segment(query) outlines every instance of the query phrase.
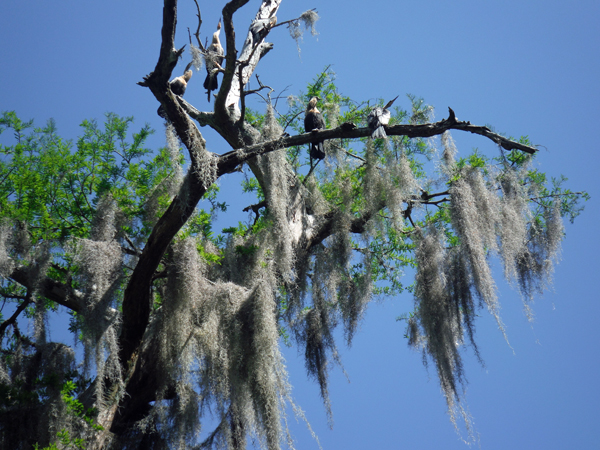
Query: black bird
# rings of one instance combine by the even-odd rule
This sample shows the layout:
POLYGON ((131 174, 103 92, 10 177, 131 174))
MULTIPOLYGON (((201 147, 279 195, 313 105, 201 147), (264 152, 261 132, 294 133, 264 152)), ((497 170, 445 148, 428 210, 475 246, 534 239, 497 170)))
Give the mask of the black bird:
MULTIPOLYGON (((182 76, 177 77, 170 81, 170 87, 173 93, 179 96, 183 96, 186 90, 188 83, 192 76, 192 70, 187 69, 182 76)), ((156 113, 161 117, 166 119, 167 117, 166 113, 162 105, 160 105, 156 113)))
POLYGON ((394 102, 399 96, 391 100, 383 107, 377 107, 372 110, 369 114, 367 118, 367 123, 369 128, 373 130, 372 135, 373 138, 386 138, 387 136, 385 131, 384 126, 388 124, 391 117, 391 113, 388 109, 394 102))
MULTIPOLYGON (((325 129, 325 123, 321 114, 316 105, 320 99, 315 96, 310 99, 306 110, 304 122, 306 132, 310 132, 325 129)), ((311 142, 310 157, 314 159, 321 160, 325 158, 325 152, 322 140, 317 142, 311 142)))
POLYGON ((224 50, 221 45, 219 37, 221 28, 221 22, 219 21, 216 32, 213 35, 211 45, 206 49, 205 59, 207 75, 203 85, 206 90, 207 88, 208 100, 210 103, 210 93, 218 88, 217 73, 218 75, 219 70, 223 70, 221 66, 224 58, 224 50))

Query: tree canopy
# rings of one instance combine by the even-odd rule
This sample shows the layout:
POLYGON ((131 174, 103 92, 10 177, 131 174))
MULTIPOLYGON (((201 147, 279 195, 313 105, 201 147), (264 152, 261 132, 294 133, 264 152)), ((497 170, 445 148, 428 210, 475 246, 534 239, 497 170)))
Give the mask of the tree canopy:
MULTIPOLYGON (((9 112, 2 113, 0 131, 14 134, 14 144, 0 147, 0 271, 4 301, 14 304, 13 313, 0 322, 3 357, 0 366, 1 437, 15 448, 54 445, 105 448, 246 447, 250 439, 271 450, 292 444, 284 414, 289 405, 302 418, 302 411, 294 404, 280 347, 289 344, 302 349, 308 375, 316 381, 330 417, 328 373, 339 360, 336 336, 350 344, 371 300, 408 291, 414 296, 414 309, 403 318, 408 343, 435 367, 452 421, 469 419, 462 400, 463 368, 461 349, 469 345, 479 355, 474 333, 476 315, 487 309, 504 332, 491 264, 494 257, 502 263, 505 278, 518 289, 526 305, 549 285, 563 235, 562 218, 575 219, 587 194, 568 190, 561 179, 549 179, 532 164, 538 150, 527 137, 509 138, 486 127, 459 120, 450 108, 447 118, 433 122, 431 108, 422 99, 410 96, 411 109, 393 108, 385 139, 373 139, 366 118, 376 105, 346 97, 337 87, 330 67, 317 74, 302 93, 282 99, 258 79, 259 89, 245 89, 259 62, 274 47, 266 41, 281 1, 263 0, 238 52, 232 17, 248 1, 230 0, 222 10, 225 62, 211 74, 220 82, 210 111, 201 111, 173 92, 171 83, 184 50, 174 48, 178 2, 164 0, 161 48, 156 66, 139 84, 153 92, 165 118, 166 147, 154 152, 147 148, 148 125, 130 136, 132 119, 108 114, 103 126, 91 120, 82 122, 83 135, 74 144, 61 139, 52 120, 41 129, 9 112), (217 179, 240 169, 246 174, 243 189, 256 195, 252 222, 233 224, 221 233, 213 229, 214 216, 226 206, 217 200, 217 179), (70 310, 72 332, 84 350, 79 362, 73 348, 47 340, 48 312, 61 306, 70 310), (459 159, 450 131, 473 133, 497 146, 495 156, 477 152, 459 159), (325 122, 325 130, 304 132, 303 117, 309 99, 316 96, 325 122), (232 149, 221 155, 208 152, 201 128, 212 127, 232 149), (309 157, 307 144, 324 140, 326 159, 320 162, 309 157), (200 423, 211 413, 217 417, 216 427, 200 441, 200 423), (267 107, 263 112, 246 105, 248 95, 260 96, 267 107), (30 317, 34 324, 30 333, 20 330, 19 317, 30 317), (401 277, 414 269, 414 281, 401 277)), ((280 20, 296 39, 319 18, 312 9, 291 20, 280 20)), ((190 32, 191 64, 198 70, 211 55, 200 40, 201 20, 193 40, 190 32)))

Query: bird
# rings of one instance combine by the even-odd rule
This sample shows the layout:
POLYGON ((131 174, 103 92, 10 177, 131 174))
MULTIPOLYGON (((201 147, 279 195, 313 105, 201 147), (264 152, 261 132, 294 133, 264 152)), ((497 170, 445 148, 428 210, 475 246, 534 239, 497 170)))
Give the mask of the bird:
POLYGON ((186 70, 183 75, 175 78, 170 82, 170 86, 172 91, 175 95, 183 96, 185 92, 187 87, 187 83, 188 83, 192 76, 192 70, 186 70))
POLYGON ((385 131, 384 126, 388 124, 391 117, 391 113, 388 109, 394 102, 398 97, 398 96, 388 102, 384 107, 377 107, 372 110, 369 114, 367 118, 367 123, 369 128, 373 130, 372 133, 372 138, 386 138, 387 136, 385 131))
POLYGON ((221 21, 219 21, 216 32, 213 35, 211 45, 206 50, 205 58, 207 75, 203 85, 206 90, 207 88, 208 100, 210 103, 210 95, 211 91, 216 90, 218 87, 217 75, 219 70, 224 70, 221 66, 224 58, 224 51, 219 38, 221 27, 221 21))
POLYGON ((253 21, 250 27, 250 30, 252 34, 252 39, 255 44, 265 37, 268 33, 277 23, 277 17, 273 15, 273 17, 261 19, 257 19, 253 21))
MULTIPOLYGON (((189 64, 183 75, 175 78, 169 82, 171 90, 174 94, 179 96, 183 96, 186 90, 188 83, 192 76, 192 70, 189 70, 189 64)), ((165 119, 167 118, 166 112, 161 104, 157 110, 157 114, 161 117, 165 119)))
MULTIPOLYGON (((316 106, 317 102, 321 99, 315 96, 310 99, 307 107, 304 121, 305 131, 308 132, 317 131, 325 128, 325 123, 321 113, 316 106)), ((310 157, 314 159, 321 160, 325 158, 325 154, 324 150, 323 141, 316 142, 311 142, 310 157)))

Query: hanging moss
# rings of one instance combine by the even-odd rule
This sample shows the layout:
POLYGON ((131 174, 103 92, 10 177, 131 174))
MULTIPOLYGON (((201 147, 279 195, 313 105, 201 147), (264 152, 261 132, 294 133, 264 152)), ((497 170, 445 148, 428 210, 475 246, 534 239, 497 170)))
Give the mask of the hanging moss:
POLYGON ((83 239, 73 242, 73 261, 79 266, 78 280, 81 285, 85 306, 81 313, 84 322, 80 324, 84 343, 84 367, 88 372, 93 352, 96 374, 98 381, 95 385, 96 404, 101 413, 114 400, 114 396, 109 402, 105 390, 107 382, 116 387, 117 398, 123 386, 121 368, 118 358, 118 337, 120 329, 120 316, 115 309, 115 294, 120 286, 123 259, 119 243, 115 239, 116 233, 117 207, 111 197, 105 197, 99 201, 89 239, 83 239))

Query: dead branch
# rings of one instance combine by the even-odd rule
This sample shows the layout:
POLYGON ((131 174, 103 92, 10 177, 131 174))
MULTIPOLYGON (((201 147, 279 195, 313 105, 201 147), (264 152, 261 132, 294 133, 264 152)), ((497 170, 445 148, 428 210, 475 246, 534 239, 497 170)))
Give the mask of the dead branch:
MULTIPOLYGON (((224 154, 219 158, 218 167, 218 176, 231 172, 236 166, 253 157, 279 149, 302 145, 311 142, 335 139, 352 139, 370 137, 372 132, 368 127, 352 129, 340 126, 340 127, 280 138, 267 142, 245 147, 243 152, 231 151, 224 154)), ((397 125, 385 127, 387 135, 406 136, 410 138, 424 138, 442 134, 448 130, 455 129, 481 135, 489 139, 508 150, 517 149, 533 155, 538 150, 534 147, 524 145, 494 133, 486 127, 473 125, 469 122, 457 121, 451 109, 450 117, 437 122, 417 125, 397 125)))

